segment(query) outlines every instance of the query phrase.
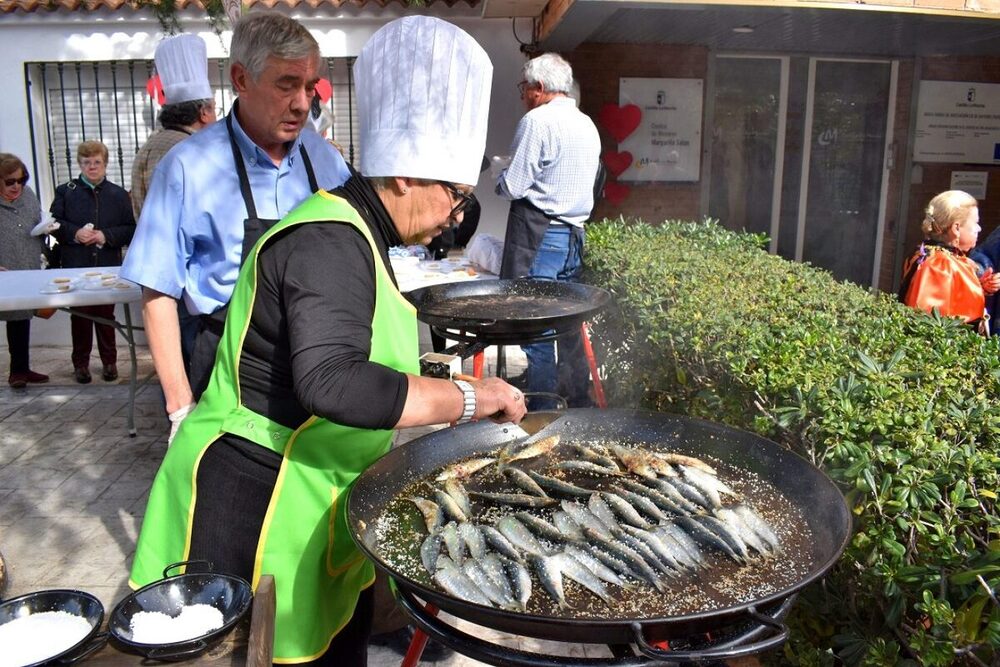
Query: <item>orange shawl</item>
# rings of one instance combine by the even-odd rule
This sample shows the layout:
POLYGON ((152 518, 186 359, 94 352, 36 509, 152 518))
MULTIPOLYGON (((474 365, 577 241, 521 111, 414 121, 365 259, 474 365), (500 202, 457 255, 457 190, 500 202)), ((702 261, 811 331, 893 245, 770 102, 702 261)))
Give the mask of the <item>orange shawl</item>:
POLYGON ((943 316, 959 317, 965 322, 977 321, 984 316, 985 296, 976 272, 978 267, 974 261, 954 249, 927 243, 921 245, 915 254, 908 259, 904 268, 904 276, 913 275, 903 299, 906 305, 929 312, 936 307, 943 316))

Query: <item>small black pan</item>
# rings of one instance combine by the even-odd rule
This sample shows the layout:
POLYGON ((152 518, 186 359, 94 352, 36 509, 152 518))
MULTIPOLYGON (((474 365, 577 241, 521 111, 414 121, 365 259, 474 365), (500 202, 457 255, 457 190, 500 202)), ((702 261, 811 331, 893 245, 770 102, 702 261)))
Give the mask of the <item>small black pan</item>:
POLYGON ((24 667, 40 667, 44 665, 73 664, 101 648, 107 642, 107 633, 98 633, 104 618, 104 607, 96 597, 84 591, 60 589, 52 589, 27 594, 0 603, 0 626, 20 617, 36 613, 63 611, 84 618, 91 626, 90 632, 72 647, 60 653, 24 667))
POLYGON ((246 580, 236 576, 212 572, 204 572, 167 576, 174 568, 199 561, 190 561, 186 563, 174 563, 163 570, 164 578, 135 591, 116 605, 109 618, 108 629, 113 643, 127 651, 137 653, 153 660, 166 661, 177 661, 189 659, 206 651, 221 641, 235 626, 251 606, 252 598, 251 586, 246 580), (186 605, 209 604, 222 612, 224 625, 201 636, 182 641, 162 644, 148 644, 132 641, 131 619, 137 612, 161 612, 175 618, 186 605))

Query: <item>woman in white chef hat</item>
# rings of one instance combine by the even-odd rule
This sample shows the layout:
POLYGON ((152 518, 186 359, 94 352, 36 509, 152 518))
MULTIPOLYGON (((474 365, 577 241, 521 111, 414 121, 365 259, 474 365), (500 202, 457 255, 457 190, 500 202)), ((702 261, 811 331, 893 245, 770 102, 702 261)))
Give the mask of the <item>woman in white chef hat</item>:
POLYGON ((256 583, 261 573, 274 574, 278 599, 273 653, 277 663, 364 664, 371 618, 373 569, 350 540, 345 517, 345 495, 353 479, 389 449, 394 428, 487 418, 519 422, 525 413, 523 395, 497 377, 471 383, 419 377, 417 327, 414 309, 398 291, 386 251, 393 245, 425 243, 462 217, 484 155, 492 70, 487 54, 467 33, 440 19, 413 16, 395 20, 376 32, 361 52, 354 69, 361 122, 361 172, 339 189, 314 195, 265 234, 241 269, 209 388, 177 434, 153 485, 130 581, 137 587, 159 578, 165 565, 192 558, 213 561, 216 570, 236 574, 256 583))

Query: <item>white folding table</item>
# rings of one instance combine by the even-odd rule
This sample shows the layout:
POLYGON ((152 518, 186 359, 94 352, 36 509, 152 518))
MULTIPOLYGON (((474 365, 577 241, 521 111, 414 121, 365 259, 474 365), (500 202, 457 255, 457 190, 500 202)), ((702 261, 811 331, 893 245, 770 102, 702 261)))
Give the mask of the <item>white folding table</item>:
POLYGON ((107 281, 110 285, 90 288, 85 281, 85 274, 117 275, 119 267, 92 267, 90 268, 7 271, 0 271, 0 311, 36 310, 46 308, 56 308, 68 311, 99 323, 113 326, 127 342, 130 359, 129 401, 127 423, 129 435, 135 438, 134 402, 138 384, 134 332, 142 328, 133 326, 129 304, 142 301, 141 290, 139 286, 119 278, 107 281), (74 311, 75 307, 109 304, 122 304, 124 313, 124 323, 74 311), (56 278, 70 278, 72 287, 67 291, 52 293, 52 281, 56 278))

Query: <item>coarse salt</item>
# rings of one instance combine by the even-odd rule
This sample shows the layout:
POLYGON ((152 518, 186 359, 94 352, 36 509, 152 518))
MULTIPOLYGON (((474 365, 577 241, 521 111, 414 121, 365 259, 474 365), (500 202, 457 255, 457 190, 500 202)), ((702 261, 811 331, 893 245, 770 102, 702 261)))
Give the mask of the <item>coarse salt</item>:
POLYGON ((180 642, 202 636, 222 626, 224 619, 222 612, 210 605, 203 604, 185 605, 177 616, 173 617, 161 612, 138 612, 131 618, 132 642, 159 645, 180 642))
POLYGON ((62 653, 83 640, 92 630, 91 624, 86 618, 64 611, 47 611, 22 616, 0 625, 0 647, 4 647, 0 654, 0 667, 21 667, 46 660, 62 653))

